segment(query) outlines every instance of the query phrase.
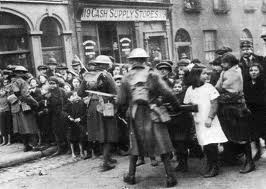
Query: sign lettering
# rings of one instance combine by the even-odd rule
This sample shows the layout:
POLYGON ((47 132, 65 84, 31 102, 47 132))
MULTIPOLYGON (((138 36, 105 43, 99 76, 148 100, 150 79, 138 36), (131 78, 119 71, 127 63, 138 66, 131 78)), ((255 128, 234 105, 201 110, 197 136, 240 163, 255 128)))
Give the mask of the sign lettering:
POLYGON ((81 17, 81 21, 165 21, 167 18, 167 12, 166 10, 156 9, 132 9, 126 8, 128 9, 110 8, 84 8, 81 17))

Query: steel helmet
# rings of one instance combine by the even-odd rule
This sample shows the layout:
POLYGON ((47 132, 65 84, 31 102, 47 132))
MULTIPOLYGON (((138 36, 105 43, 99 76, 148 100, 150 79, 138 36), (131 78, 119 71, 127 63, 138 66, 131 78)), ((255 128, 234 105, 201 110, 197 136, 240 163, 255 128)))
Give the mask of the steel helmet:
POLYGON ((95 60, 92 61, 92 63, 101 64, 107 64, 111 65, 112 63, 111 59, 107 56, 105 55, 100 55, 96 57, 95 60))
POLYGON ((128 57, 128 59, 141 58, 149 58, 149 56, 145 50, 141 48, 137 48, 133 49, 130 53, 128 57))
POLYGON ((51 65, 57 65, 57 62, 55 58, 53 57, 52 57, 48 59, 48 63, 46 64, 51 65))
POLYGON ((21 66, 16 66, 14 70, 14 72, 19 71, 24 72, 28 72, 28 71, 25 67, 21 66))

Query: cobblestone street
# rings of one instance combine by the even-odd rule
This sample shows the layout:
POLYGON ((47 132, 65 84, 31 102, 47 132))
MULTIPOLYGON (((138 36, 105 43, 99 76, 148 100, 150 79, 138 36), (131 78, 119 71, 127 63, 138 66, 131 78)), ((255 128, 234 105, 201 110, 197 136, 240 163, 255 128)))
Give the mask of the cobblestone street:
MULTIPOLYGON (((0 189, 14 189, 18 188, 29 189, 47 189, 51 188, 68 189, 72 188, 85 189, 119 189, 126 188, 130 189, 137 188, 152 188, 150 189, 164 188, 164 169, 162 163, 160 163, 159 167, 151 167, 149 163, 149 159, 146 159, 146 164, 137 168, 137 184, 133 186, 129 186, 123 183, 122 178, 127 171, 128 163, 127 157, 117 157, 119 163, 115 169, 104 173, 100 172, 99 166, 101 163, 101 159, 77 160, 73 160, 70 155, 65 155, 54 158, 45 158, 11 168, 1 170, 0 177, 0 189)), ((266 185, 266 181, 265 177, 266 171, 266 157, 264 156, 260 161, 256 163, 257 167, 257 171, 243 175, 238 173, 239 167, 222 167, 220 173, 216 178, 204 179, 201 174, 203 166, 203 160, 194 159, 190 159, 189 164, 189 173, 176 173, 180 184, 175 188, 210 189, 264 189, 266 185)))

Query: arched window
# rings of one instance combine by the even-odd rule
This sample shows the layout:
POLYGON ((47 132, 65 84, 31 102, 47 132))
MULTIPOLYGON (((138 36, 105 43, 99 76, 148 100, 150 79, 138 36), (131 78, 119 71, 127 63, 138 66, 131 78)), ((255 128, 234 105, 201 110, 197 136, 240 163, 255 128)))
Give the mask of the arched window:
POLYGON ((181 54, 185 53, 190 59, 192 58, 191 51, 191 38, 189 34, 186 30, 181 28, 182 29, 179 29, 176 33, 175 40, 175 44, 176 52, 178 56, 179 60, 181 56, 181 54))
POLYGON ((241 40, 242 41, 247 40, 253 42, 253 38, 251 32, 247 29, 246 29, 242 30, 240 41, 241 40))
POLYGON ((47 17, 43 19, 41 23, 40 30, 43 32, 41 38, 42 49, 43 57, 43 61, 45 64, 47 63, 49 58, 52 57, 54 57, 57 61, 58 64, 61 64, 65 62, 64 50, 63 41, 61 34, 62 30, 59 24, 54 18, 50 17, 47 17))
POLYGON ((3 69, 7 67, 7 65, 21 65, 25 67, 30 71, 32 72, 34 69, 32 64, 31 63, 30 52, 29 48, 28 27, 27 23, 24 20, 17 16, 7 13, 1 12, 0 15, 0 69, 3 69))

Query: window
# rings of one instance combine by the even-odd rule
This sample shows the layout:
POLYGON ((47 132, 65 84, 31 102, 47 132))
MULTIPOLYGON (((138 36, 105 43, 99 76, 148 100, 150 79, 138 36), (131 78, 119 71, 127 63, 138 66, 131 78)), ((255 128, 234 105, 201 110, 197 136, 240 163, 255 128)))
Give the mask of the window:
POLYGON ((42 49, 43 57, 43 62, 46 63, 47 63, 49 58, 52 57, 54 57, 57 61, 58 64, 61 64, 65 62, 64 50, 62 38, 61 33, 61 28, 60 28, 58 23, 55 19, 50 17, 45 17, 47 18, 44 18, 41 24, 40 29, 43 32, 41 38, 42 49))
POLYGON ((256 11, 260 5, 261 0, 244 0, 244 11, 247 13, 252 13, 256 11))
POLYGON ((84 22, 82 25, 83 44, 84 50, 84 54, 86 62, 87 62, 93 59, 97 56, 101 54, 102 55, 112 56, 115 60, 116 63, 125 63, 128 61, 127 58, 128 55, 133 48, 134 44, 134 30, 133 23, 129 22, 101 22, 93 23, 84 22))
POLYGON ((31 63, 30 53, 29 46, 29 39, 27 29, 27 25, 25 21, 18 17, 14 15, 7 13, 0 13, 0 69, 3 69, 7 67, 7 65, 21 65, 25 67, 31 72, 33 73, 34 69, 33 65, 31 63))
POLYGON ((189 58, 190 59, 192 59, 191 46, 191 38, 189 34, 186 30, 181 28, 182 29, 180 29, 176 32, 175 41, 176 52, 178 56, 179 60, 181 56, 181 54, 185 53, 189 58))
POLYGON ((209 62, 214 60, 215 58, 216 42, 216 31, 214 30, 207 30, 209 31, 204 31, 204 45, 205 59, 209 62))
POLYGON ((213 0, 213 9, 214 13, 219 14, 224 14, 228 13, 230 9, 229 5, 228 0, 213 0))
POLYGON ((248 40, 249 41, 253 42, 253 38, 251 32, 247 29, 243 29, 245 30, 242 30, 240 41, 248 40))
POLYGON ((195 13, 199 13, 201 9, 201 4, 200 0, 184 0, 184 11, 190 13, 188 12, 195 13))

